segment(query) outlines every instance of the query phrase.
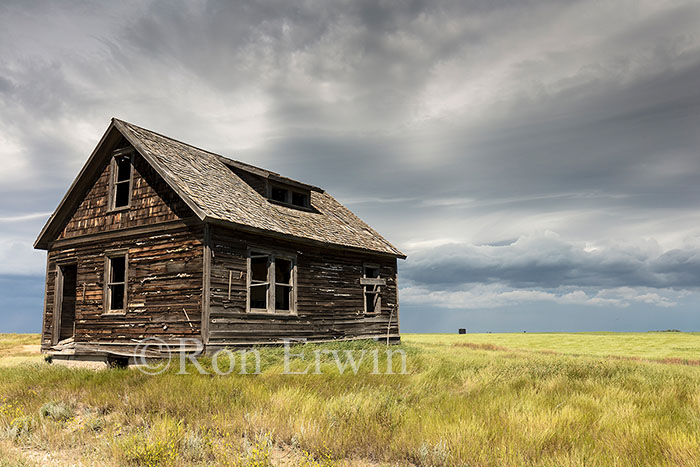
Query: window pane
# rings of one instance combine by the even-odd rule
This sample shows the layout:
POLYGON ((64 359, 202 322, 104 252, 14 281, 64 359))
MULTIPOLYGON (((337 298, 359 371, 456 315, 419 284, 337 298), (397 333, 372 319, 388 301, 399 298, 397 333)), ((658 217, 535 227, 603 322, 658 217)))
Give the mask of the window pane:
POLYGON ((287 200, 288 190, 281 188, 276 187, 272 187, 271 192, 271 198, 276 201, 283 202, 287 202, 287 200))
POLYGON ((375 293, 367 292, 365 293, 366 307, 366 311, 369 313, 379 312, 378 307, 379 294, 375 293))
POLYGON ((111 268, 110 283, 120 282, 124 282, 125 274, 125 257, 115 257, 110 259, 111 268))
POLYGON ((275 282, 283 284, 291 284, 291 277, 292 263, 291 261, 279 258, 276 258, 275 263, 275 282))
POLYGON ((110 310, 124 310, 124 294, 125 288, 124 284, 110 286, 111 293, 110 294, 111 299, 110 306, 110 310))
POLYGON ((378 268, 370 267, 365 267, 365 277, 368 278, 378 278, 379 276, 379 270, 378 268))
POLYGON ((250 290, 250 308, 258 308, 267 309, 267 295, 268 285, 256 285, 258 286, 251 285, 250 290))
POLYGON ((291 287, 283 285, 276 285, 275 294, 275 310, 290 310, 290 303, 291 287))
POLYGON ((302 193, 292 192, 292 204, 298 206, 302 207, 306 207, 307 205, 307 195, 302 193))
POLYGON ((129 191, 130 187, 128 182, 124 183, 119 183, 115 185, 115 199, 114 204, 115 208, 127 206, 129 202, 129 191))
POLYGON ((129 157, 119 157, 116 159, 117 173, 117 177, 116 181, 122 181, 129 180, 131 175, 131 163, 129 157))
POLYGON ((251 281, 267 282, 268 257, 251 257, 251 281))

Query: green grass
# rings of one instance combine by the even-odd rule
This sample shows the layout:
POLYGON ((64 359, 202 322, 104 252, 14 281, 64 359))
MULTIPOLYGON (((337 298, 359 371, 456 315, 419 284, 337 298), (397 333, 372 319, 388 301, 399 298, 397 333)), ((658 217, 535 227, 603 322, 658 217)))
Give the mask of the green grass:
MULTIPOLYGON (((21 453, 36 451, 53 455, 52 463, 71 462, 122 465, 275 465, 291 457, 293 465, 463 465, 486 466, 521 465, 700 465, 700 366, 609 358, 603 356, 695 359, 692 348, 700 344, 700 335, 677 333, 642 334, 557 334, 405 335, 401 347, 408 355, 408 375, 372 375, 372 365, 362 365, 359 375, 339 374, 332 361, 324 360, 324 375, 282 375, 282 349, 263 349, 263 375, 214 376, 165 374, 149 377, 133 369, 95 372, 37 363, 0 368, 0 443, 18 451, 3 455, 15 462, 22 462, 21 453)), ((346 343, 296 347, 294 352, 321 350, 384 350, 384 345, 372 343, 346 343)), ((296 362, 293 367, 301 370, 307 363, 296 362)))

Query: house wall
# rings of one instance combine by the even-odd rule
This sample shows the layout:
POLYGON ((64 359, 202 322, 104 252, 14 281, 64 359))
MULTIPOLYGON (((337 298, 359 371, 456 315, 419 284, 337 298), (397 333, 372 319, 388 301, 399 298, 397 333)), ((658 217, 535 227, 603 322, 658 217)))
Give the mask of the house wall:
POLYGON ((210 242, 212 254, 211 265, 209 323, 209 342, 211 347, 242 344, 279 342, 284 338, 316 340, 364 338, 378 337, 386 338, 390 315, 392 319, 389 334, 396 340, 399 334, 397 292, 397 263, 395 258, 343 250, 322 248, 254 235, 220 227, 212 227, 210 242), (247 261, 248 248, 274 250, 295 254, 297 259, 297 316, 277 314, 259 315, 246 313, 247 261), (380 264, 380 276, 386 280, 386 286, 382 287, 381 314, 365 316, 363 288, 360 284, 364 263, 380 264), (231 299, 229 300, 229 276, 231 280, 231 299))
MULTIPOLYGON (((132 195, 130 209, 113 212, 108 211, 110 176, 110 160, 103 161, 101 173, 54 242, 49 246, 46 284, 45 307, 41 347, 45 349, 51 345, 54 319, 56 275, 57 263, 66 262, 77 263, 75 341, 85 343, 119 343, 123 345, 133 345, 132 339, 140 339, 147 336, 159 336, 166 339, 199 335, 201 331, 203 268, 203 228, 189 209, 140 155, 134 157, 132 195), (108 250, 128 248, 127 312, 125 316, 103 316, 105 253, 108 250)), ((123 142, 116 147, 123 147, 123 142)))
POLYGON ((42 348, 51 347, 57 263, 68 262, 77 264, 77 284, 75 310, 75 342, 127 346, 134 346, 133 340, 153 336, 168 340, 184 337, 199 337, 201 330, 203 248, 201 227, 192 227, 173 225, 148 234, 138 232, 115 238, 94 239, 87 243, 63 243, 52 248, 49 253, 46 298, 46 308, 42 338, 42 348), (105 251, 123 248, 128 251, 127 308, 124 316, 103 315, 104 309, 105 251))
POLYGON ((102 172, 85 196, 73 215, 58 237, 59 239, 70 238, 119 229, 138 227, 193 217, 191 210, 145 160, 137 153, 134 158, 134 167, 131 204, 129 210, 109 211, 110 163, 109 157, 102 165, 102 172))

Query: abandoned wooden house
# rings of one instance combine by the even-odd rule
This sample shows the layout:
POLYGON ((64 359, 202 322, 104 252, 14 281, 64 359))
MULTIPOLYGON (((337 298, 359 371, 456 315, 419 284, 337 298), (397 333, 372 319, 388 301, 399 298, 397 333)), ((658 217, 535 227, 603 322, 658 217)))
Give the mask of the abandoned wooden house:
POLYGON ((139 341, 153 336, 173 344, 183 337, 200 339, 208 352, 225 347, 280 343, 286 339, 316 341, 367 339, 400 340, 396 260, 406 256, 322 189, 212 153, 113 118, 104 135, 35 242, 35 248, 47 250, 47 269, 41 349, 55 358, 105 359, 130 355, 139 341))

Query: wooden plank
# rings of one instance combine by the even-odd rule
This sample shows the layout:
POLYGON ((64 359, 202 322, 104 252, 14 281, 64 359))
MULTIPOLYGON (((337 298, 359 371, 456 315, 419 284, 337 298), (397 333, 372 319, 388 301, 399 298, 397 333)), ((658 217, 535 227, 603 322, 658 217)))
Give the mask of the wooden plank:
POLYGON ((54 294, 53 319, 52 334, 52 345, 56 345, 58 343, 60 335, 60 325, 61 305, 63 293, 63 275, 60 268, 60 265, 56 264, 55 267, 54 294))
POLYGON ((382 286, 386 285, 386 280, 381 278, 369 278, 361 277, 360 280, 360 284, 363 285, 378 285, 382 286))
POLYGON ((203 291, 201 328, 202 340, 205 346, 209 339, 209 318, 211 294, 211 287, 210 283, 211 279, 211 265, 212 261, 211 240, 211 227, 209 224, 205 224, 204 231, 203 254, 203 291))

